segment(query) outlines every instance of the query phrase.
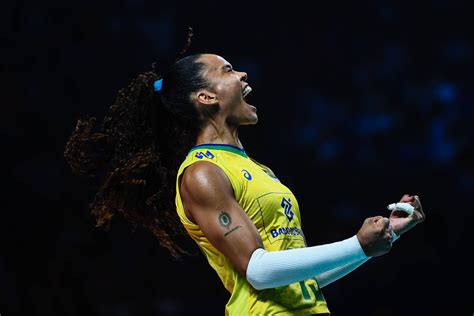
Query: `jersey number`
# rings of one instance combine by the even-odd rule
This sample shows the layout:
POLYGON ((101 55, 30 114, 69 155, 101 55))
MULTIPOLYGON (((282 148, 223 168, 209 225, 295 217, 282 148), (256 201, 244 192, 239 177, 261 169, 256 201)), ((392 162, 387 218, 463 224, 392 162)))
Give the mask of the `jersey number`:
MULTIPOLYGON (((317 301, 324 301, 324 297, 321 291, 317 291, 314 285, 313 284, 309 284, 309 287, 314 294, 316 298, 317 301)), ((305 300, 311 300, 308 290, 304 281, 300 281, 299 283, 302 291, 303 296, 305 300)), ((313 279, 316 281, 316 280, 314 277, 313 279)))

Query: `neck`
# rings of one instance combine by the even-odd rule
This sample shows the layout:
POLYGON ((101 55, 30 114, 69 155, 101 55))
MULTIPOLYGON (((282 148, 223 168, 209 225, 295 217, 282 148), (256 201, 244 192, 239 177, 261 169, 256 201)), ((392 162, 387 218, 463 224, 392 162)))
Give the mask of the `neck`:
POLYGON ((205 144, 227 144, 235 146, 241 148, 243 147, 238 137, 238 126, 234 126, 230 125, 224 120, 219 120, 219 118, 213 118, 208 121, 201 129, 196 138, 196 145, 205 144))

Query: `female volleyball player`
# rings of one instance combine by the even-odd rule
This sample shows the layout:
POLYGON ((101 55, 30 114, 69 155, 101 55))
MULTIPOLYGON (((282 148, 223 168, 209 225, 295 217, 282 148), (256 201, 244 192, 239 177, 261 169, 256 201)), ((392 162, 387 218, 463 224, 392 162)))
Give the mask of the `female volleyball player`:
POLYGON ((306 247, 297 199, 269 168, 250 158, 245 151, 238 136, 238 128, 243 125, 257 124, 257 109, 244 100, 251 91, 246 74, 235 70, 223 57, 209 54, 187 56, 177 61, 160 77, 154 70, 138 76, 127 88, 120 91, 115 103, 110 109, 99 131, 94 131, 95 118, 80 119, 66 147, 65 156, 75 172, 100 178, 101 186, 91 206, 92 213, 97 216, 97 226, 107 226, 114 215, 121 214, 135 226, 141 225, 153 232, 162 244, 176 257, 183 251, 173 243, 173 238, 183 227, 199 246, 231 295, 226 307, 226 315, 287 315, 330 314, 320 288, 349 273, 372 257, 383 255, 391 249, 392 240, 425 219, 417 196, 404 195, 401 201, 416 207, 408 214, 394 210, 388 219, 381 216, 366 219, 357 233, 350 238, 329 244, 306 247))

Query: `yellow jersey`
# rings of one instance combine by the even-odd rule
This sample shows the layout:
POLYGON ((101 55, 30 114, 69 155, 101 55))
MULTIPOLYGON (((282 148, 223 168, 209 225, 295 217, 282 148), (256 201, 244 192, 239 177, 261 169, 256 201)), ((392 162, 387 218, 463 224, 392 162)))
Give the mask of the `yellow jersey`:
POLYGON ((182 223, 190 236, 198 245, 206 257, 209 263, 219 276, 224 286, 231 294, 229 301, 226 305, 225 314, 233 316, 248 315, 294 315, 329 314, 326 302, 315 278, 312 278, 285 286, 262 290, 255 290, 244 277, 239 274, 228 259, 213 246, 205 236, 199 226, 190 221, 185 214, 179 191, 179 178, 186 168, 197 161, 206 161, 214 164, 223 170, 231 182, 236 200, 257 228, 266 251, 276 251, 288 249, 306 247, 305 239, 301 226, 301 218, 298 203, 292 192, 280 182, 271 169, 250 158, 243 149, 231 145, 215 144, 202 144, 192 148, 178 170, 176 186, 176 202, 177 212, 182 223))

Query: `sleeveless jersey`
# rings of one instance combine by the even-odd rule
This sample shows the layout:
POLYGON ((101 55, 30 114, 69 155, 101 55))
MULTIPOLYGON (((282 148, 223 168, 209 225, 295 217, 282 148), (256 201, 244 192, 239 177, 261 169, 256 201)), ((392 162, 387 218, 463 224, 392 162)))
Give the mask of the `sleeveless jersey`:
POLYGON ((229 301, 226 305, 225 314, 233 316, 248 315, 294 315, 329 314, 326 302, 315 278, 312 278, 285 286, 261 290, 255 290, 244 277, 239 274, 228 259, 213 246, 205 236, 199 226, 190 221, 185 214, 179 191, 179 180, 185 169, 192 164, 199 161, 206 161, 214 164, 223 170, 231 182, 236 200, 257 228, 262 240, 266 251, 276 251, 294 248, 306 247, 305 239, 301 226, 301 218, 298 203, 292 192, 280 182, 271 169, 250 158, 243 149, 231 145, 211 144, 202 144, 192 148, 178 170, 176 186, 176 205, 178 214, 182 223, 190 236, 198 245, 212 267, 216 271, 224 286, 231 294, 229 301))

